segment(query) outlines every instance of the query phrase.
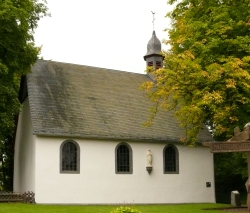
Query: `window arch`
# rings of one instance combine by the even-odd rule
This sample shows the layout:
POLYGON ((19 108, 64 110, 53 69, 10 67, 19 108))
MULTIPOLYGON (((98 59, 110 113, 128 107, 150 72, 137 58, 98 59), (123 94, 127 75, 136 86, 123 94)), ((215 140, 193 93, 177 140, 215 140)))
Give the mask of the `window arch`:
POLYGON ((67 140, 63 142, 60 147, 60 173, 74 173, 76 174, 80 173, 80 149, 79 144, 72 140, 67 140))
POLYGON ((165 146, 165 147, 163 151, 163 158, 164 174, 178 174, 179 172, 179 155, 178 150, 173 144, 165 146))
POLYGON ((115 151, 115 170, 116 174, 132 174, 133 172, 132 152, 131 146, 126 143, 121 143, 117 145, 115 151))

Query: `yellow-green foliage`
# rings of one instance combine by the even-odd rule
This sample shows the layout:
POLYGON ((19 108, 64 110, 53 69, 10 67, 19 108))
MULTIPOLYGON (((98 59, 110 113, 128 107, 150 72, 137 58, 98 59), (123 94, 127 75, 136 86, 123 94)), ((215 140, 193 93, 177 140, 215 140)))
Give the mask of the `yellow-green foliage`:
MULTIPOLYGON (((243 127, 246 123, 250 121, 250 17, 250 0, 236 0, 238 1, 226 0, 221 1, 215 0, 169 0, 168 3, 176 5, 175 9, 166 16, 171 19, 172 28, 167 30, 170 39, 164 41, 164 43, 170 46, 169 50, 163 52, 164 57, 164 67, 150 72, 155 78, 155 83, 146 83, 142 86, 148 94, 151 100, 158 106, 168 110, 174 109, 181 126, 186 129, 186 137, 181 139, 185 143, 192 146, 196 144, 197 140, 197 135, 202 128, 204 123, 208 124, 213 128, 215 137, 224 139, 231 137, 233 132, 233 128, 237 126, 243 127)), ((158 111, 152 110, 153 113, 158 111)))
POLYGON ((122 207, 119 207, 111 211, 110 213, 142 213, 140 211, 133 207, 124 206, 120 206, 122 207))

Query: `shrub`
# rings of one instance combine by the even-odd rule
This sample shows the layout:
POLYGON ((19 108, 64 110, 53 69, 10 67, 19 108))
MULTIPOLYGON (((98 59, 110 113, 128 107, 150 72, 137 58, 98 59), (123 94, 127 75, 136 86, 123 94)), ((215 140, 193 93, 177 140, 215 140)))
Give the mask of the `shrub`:
POLYGON ((110 213, 142 213, 140 211, 133 207, 122 206, 120 207, 119 207, 111 211, 110 213))

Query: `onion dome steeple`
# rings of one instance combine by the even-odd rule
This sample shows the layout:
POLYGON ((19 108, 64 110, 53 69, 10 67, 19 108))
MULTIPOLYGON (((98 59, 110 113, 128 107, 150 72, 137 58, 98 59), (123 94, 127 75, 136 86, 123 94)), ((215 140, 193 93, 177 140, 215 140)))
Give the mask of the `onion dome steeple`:
POLYGON ((147 45, 147 52, 145 56, 144 57, 145 62, 146 60, 146 65, 148 66, 152 66, 156 69, 162 67, 163 60, 163 56, 159 53, 161 53, 161 44, 160 40, 156 37, 156 34, 154 30, 152 36, 147 45))
POLYGON ((156 37, 156 34, 154 30, 152 36, 147 45, 147 52, 145 56, 144 57, 145 60, 145 57, 153 54, 160 54, 161 50, 161 44, 160 40, 156 37))

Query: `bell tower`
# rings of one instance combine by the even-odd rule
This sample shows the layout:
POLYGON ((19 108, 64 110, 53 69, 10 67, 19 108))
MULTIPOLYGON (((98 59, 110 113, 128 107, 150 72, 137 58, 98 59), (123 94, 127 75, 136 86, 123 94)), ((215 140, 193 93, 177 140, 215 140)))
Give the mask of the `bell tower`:
POLYGON ((156 37, 156 34, 154 28, 155 16, 155 12, 151 11, 153 16, 153 22, 152 20, 153 26, 153 31, 152 36, 147 45, 147 52, 145 56, 144 57, 145 62, 146 60, 146 64, 147 68, 149 66, 156 70, 157 69, 162 67, 163 65, 163 56, 159 53, 161 53, 161 44, 160 40, 156 37))

